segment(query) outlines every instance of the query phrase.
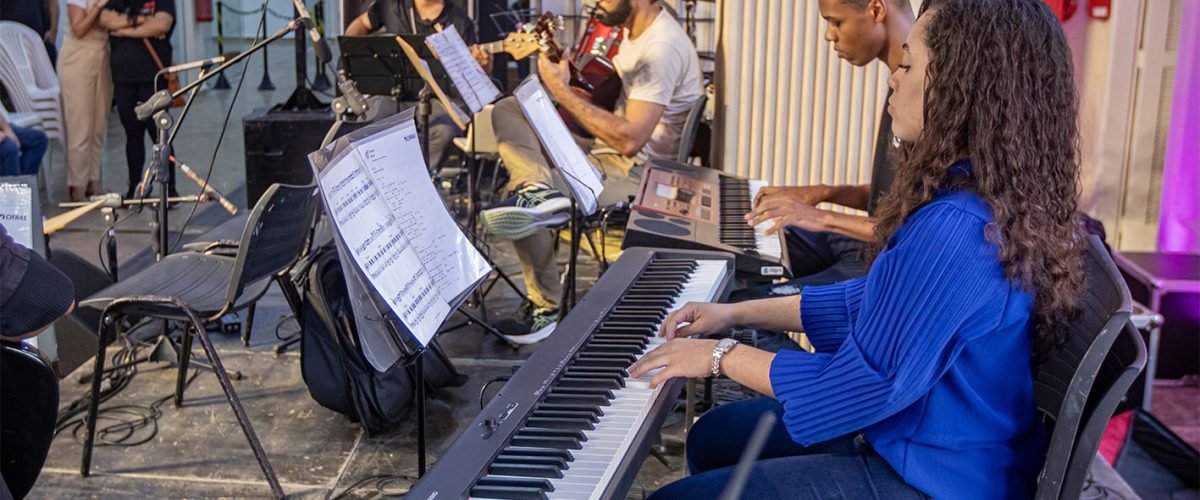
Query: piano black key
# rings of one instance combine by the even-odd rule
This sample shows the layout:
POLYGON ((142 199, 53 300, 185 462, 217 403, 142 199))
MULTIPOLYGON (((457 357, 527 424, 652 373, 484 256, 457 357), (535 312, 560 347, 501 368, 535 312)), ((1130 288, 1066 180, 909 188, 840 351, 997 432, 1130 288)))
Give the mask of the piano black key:
POLYGON ((549 391, 551 395, 597 395, 605 397, 608 399, 613 399, 613 390, 607 388, 585 387, 569 387, 558 385, 557 385, 549 391))
POLYGON ((589 412, 593 414, 597 417, 602 417, 604 413, 603 409, 598 406, 574 403, 562 403, 540 402, 535 409, 538 411, 560 411, 583 412, 589 412))
POLYGON ((559 393, 552 393, 547 395, 544 401, 553 404, 574 404, 583 405, 606 406, 610 405, 611 398, 607 398, 602 395, 568 394, 559 393))
POLYGON ((573 411, 551 410, 538 409, 533 412, 530 418, 558 418, 582 420, 593 424, 599 421, 599 417, 595 413, 582 411, 573 411))
POLYGON ((560 377, 557 383, 559 387, 587 387, 602 388, 616 390, 623 387, 623 383, 613 378, 589 377, 572 376, 563 374, 565 376, 560 377))
POLYGON ((519 455, 524 456, 553 458, 562 460, 566 462, 570 462, 574 460, 574 455, 568 450, 557 448, 536 447, 514 446, 508 446, 501 453, 513 456, 519 455))
POLYGON ((508 500, 539 500, 548 498, 546 492, 537 488, 524 487, 496 486, 484 485, 486 486, 475 486, 471 488, 471 496, 477 498, 490 498, 508 500))
POLYGON ((560 457, 528 455, 506 451, 502 451, 493 461, 493 463, 500 464, 535 464, 551 466, 556 468, 561 471, 569 468, 568 461, 560 457))
POLYGON ((512 445, 519 446, 547 447, 554 448, 559 448, 569 450, 577 450, 582 449, 582 444, 579 440, 563 436, 550 436, 531 434, 524 434, 519 431, 513 437, 511 441, 512 445))
POLYGON ((550 492, 554 491, 554 487, 548 480, 540 478, 523 478, 486 475, 476 482, 476 488, 489 486, 498 487, 525 488, 539 491, 540 492, 550 492))
POLYGON ((489 475, 510 476, 540 478, 561 478, 563 475, 561 469, 550 465, 538 464, 530 464, 500 463, 494 462, 488 469, 489 475))
POLYGON ((568 418, 546 417, 539 417, 535 416, 529 418, 526 422, 527 426, 556 429, 581 430, 591 430, 595 428, 593 424, 588 418, 568 418))
POLYGON ((616 345, 593 342, 586 348, 589 352, 602 352, 628 354, 635 354, 639 353, 643 350, 642 346, 630 344, 618 344, 616 345))

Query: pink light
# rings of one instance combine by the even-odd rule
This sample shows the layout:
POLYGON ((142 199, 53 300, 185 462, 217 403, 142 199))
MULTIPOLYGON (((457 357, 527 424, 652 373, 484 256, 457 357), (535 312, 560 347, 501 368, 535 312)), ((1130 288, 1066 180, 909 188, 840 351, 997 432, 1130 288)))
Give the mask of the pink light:
POLYGON ((1181 22, 1171 121, 1166 151, 1158 246, 1160 252, 1200 253, 1200 2, 1184 2, 1181 22))

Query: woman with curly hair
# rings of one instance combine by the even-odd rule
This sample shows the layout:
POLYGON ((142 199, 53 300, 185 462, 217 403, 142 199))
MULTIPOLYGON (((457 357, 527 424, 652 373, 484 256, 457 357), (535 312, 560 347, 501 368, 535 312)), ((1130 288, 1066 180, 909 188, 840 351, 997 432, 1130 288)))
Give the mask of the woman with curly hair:
POLYGON ((781 417, 747 482, 746 498, 962 498, 1032 497, 1046 451, 1046 433, 1036 413, 1033 378, 1037 359, 1057 346, 1083 286, 1082 243, 1075 226, 1078 160, 1075 92, 1068 46, 1054 15, 1041 0, 929 0, 906 42, 903 64, 889 78, 894 135, 902 142, 896 153, 897 177, 881 208, 869 275, 835 285, 805 288, 800 296, 729 304, 690 303, 665 318, 662 334, 671 340, 630 367, 631 377, 656 371, 652 386, 672 377, 698 377, 721 373, 769 397, 720 406, 704 415, 688 435, 687 458, 691 476, 660 489, 653 498, 711 498, 721 493, 760 413, 771 411, 781 417), (805 332, 817 351, 771 353, 725 341, 683 338, 725 331, 734 326, 805 332))

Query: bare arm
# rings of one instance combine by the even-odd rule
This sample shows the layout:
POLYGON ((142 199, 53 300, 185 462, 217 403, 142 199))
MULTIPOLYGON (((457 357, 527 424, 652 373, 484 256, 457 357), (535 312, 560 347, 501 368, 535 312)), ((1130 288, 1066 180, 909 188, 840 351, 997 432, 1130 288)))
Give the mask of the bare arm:
POLYGON ((838 213, 830 211, 825 211, 822 221, 825 231, 835 233, 862 241, 871 241, 874 236, 874 230, 876 223, 875 219, 858 215, 838 213))
POLYGON ((133 26, 133 19, 126 15, 112 10, 102 9, 98 19, 100 26, 105 29, 111 31, 119 30, 133 26))
POLYGON ((779 297, 728 304, 690 302, 670 314, 664 319, 660 335, 668 339, 696 335, 707 335, 723 332, 735 327, 744 327, 778 331, 801 331, 803 327, 800 316, 800 295, 779 297))
POLYGON ((68 5, 68 15, 69 27, 76 38, 82 38, 95 26, 96 26, 107 0, 101 0, 101 1, 90 5, 86 8, 82 8, 74 5, 68 5))
POLYGON ((626 104, 624 117, 620 117, 609 111, 594 105, 586 99, 570 89, 568 84, 569 70, 565 59, 558 64, 550 63, 547 57, 539 57, 538 65, 539 71, 547 88, 559 103, 588 131, 625 156, 633 156, 639 152, 651 136, 652 132, 664 113, 665 106, 647 101, 629 100, 626 104))
POLYGON ((46 0, 49 14, 49 27, 45 34, 44 39, 47 42, 52 44, 56 41, 60 15, 58 0, 46 0))
POLYGON ((173 23, 173 16, 165 12, 160 11, 147 18, 140 24, 136 26, 115 30, 111 32, 112 36, 131 38, 152 38, 164 36, 169 32, 173 23))
POLYGON ((828 186, 829 190, 829 194, 825 201, 846 207, 858 210, 866 210, 869 202, 870 190, 869 184, 861 185, 842 185, 828 186))
POLYGON ((371 25, 368 14, 364 12, 363 14, 354 19, 347 27, 345 31, 345 36, 362 36, 370 33, 375 30, 371 25))

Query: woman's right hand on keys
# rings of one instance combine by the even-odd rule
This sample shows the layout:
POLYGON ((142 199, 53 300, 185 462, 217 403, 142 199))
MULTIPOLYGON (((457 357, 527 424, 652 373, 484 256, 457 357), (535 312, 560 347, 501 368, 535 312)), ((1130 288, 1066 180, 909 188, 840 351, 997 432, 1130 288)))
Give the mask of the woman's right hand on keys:
POLYGON ((706 335, 723 332, 737 326, 738 322, 737 315, 738 305, 700 302, 690 302, 668 315, 663 322, 660 335, 668 340, 676 338, 697 335, 706 335))

